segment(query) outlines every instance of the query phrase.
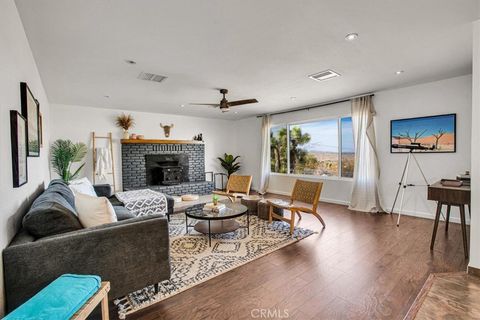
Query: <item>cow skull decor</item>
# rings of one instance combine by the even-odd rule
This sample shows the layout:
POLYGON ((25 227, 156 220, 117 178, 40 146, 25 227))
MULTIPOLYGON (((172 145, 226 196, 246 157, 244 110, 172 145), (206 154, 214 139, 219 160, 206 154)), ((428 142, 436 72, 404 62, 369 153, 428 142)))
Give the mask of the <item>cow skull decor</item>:
POLYGON ((160 125, 163 128, 165 136, 166 137, 168 138, 170 136, 170 132, 171 128, 175 127, 174 126, 174 124, 168 125, 163 126, 161 122, 160 125))

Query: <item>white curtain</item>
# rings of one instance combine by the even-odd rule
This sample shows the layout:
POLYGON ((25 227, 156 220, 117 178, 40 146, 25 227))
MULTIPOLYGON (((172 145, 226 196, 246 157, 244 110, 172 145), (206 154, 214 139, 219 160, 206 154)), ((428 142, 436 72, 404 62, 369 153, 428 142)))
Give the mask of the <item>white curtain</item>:
POLYGON ((262 140, 261 161, 261 169, 260 186, 259 191, 261 194, 266 193, 268 188, 270 172, 270 149, 269 145, 270 135, 270 127, 271 123, 270 115, 266 115, 262 117, 262 121, 261 136, 262 140))
POLYGON ((354 134, 355 146, 355 165, 353 181, 353 189, 349 209, 357 211, 370 212, 382 212, 383 210, 380 205, 379 196, 378 181, 380 173, 377 154, 375 132, 373 119, 375 112, 371 95, 352 99, 352 122, 354 134))

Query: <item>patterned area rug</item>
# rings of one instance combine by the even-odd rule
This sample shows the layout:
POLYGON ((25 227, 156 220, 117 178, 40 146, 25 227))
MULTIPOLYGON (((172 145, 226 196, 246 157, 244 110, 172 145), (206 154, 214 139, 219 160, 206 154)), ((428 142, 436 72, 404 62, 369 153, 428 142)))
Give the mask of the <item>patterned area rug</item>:
MULTIPOLYGON (((208 244, 208 236, 198 233, 191 228, 189 236, 185 234, 185 215, 181 213, 172 216, 169 233, 170 233, 171 279, 159 283, 159 292, 156 293, 153 285, 142 289, 114 301, 117 306, 120 319, 124 319, 128 315, 165 299, 235 268, 259 258, 267 254, 305 238, 313 234, 311 230, 296 227, 292 238, 289 234, 289 225, 283 222, 277 221, 269 225, 267 221, 260 219, 255 216, 250 216, 250 234, 245 228, 241 228, 234 232, 224 234, 212 235, 212 243, 210 248, 208 244)), ((242 225, 246 225, 246 217, 242 217, 235 219, 242 225)))

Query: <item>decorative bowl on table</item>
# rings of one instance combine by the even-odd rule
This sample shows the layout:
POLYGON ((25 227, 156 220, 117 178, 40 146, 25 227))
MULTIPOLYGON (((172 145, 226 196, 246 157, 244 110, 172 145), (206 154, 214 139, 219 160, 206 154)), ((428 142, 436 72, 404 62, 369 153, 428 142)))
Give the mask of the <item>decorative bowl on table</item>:
POLYGON ((182 195, 181 197, 183 201, 194 201, 199 200, 199 195, 191 194, 185 194, 187 195, 182 195))

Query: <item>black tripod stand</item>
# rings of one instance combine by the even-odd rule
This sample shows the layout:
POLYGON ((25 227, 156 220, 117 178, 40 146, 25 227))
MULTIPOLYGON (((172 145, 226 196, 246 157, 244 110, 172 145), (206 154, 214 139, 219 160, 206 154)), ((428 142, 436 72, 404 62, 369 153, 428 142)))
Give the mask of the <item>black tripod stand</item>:
POLYGON ((403 207, 405 191, 407 187, 424 186, 430 186, 422 170, 418 161, 413 153, 414 149, 410 149, 402 174, 400 182, 398 184, 398 188, 396 194, 395 199, 390 212, 392 214, 394 210, 398 197, 401 187, 402 191, 400 205, 400 209, 398 213, 397 226, 398 227, 400 222, 400 218, 403 210, 403 207), (425 185, 416 185, 407 183, 410 164, 412 158, 413 158, 419 170, 420 171, 425 182, 425 185))

